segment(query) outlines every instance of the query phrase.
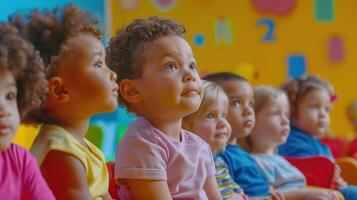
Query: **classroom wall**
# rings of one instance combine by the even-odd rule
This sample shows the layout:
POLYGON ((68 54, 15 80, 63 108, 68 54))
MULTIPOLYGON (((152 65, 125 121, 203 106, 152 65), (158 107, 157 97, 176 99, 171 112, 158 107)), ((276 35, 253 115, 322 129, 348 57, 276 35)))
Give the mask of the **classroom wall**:
POLYGON ((327 79, 334 85, 338 98, 333 107, 331 115, 332 121, 332 129, 337 136, 344 136, 352 129, 345 114, 345 110, 348 103, 357 97, 354 87, 357 83, 355 77, 357 73, 357 56, 353 56, 357 49, 357 27, 353 19, 357 19, 357 14, 354 10, 357 6, 357 1, 351 0, 340 1, 326 0, 237 0, 148 0, 144 1, 134 0, 111 0, 111 21, 112 35, 119 28, 136 18, 145 18, 152 15, 167 16, 185 24, 188 30, 186 38, 192 46, 195 55, 198 61, 199 69, 202 74, 219 71, 230 71, 242 74, 248 78, 253 85, 266 84, 279 85, 289 79, 307 73, 318 74, 327 79))
MULTIPOLYGON (((335 88, 338 98, 332 111, 332 129, 337 136, 345 136, 351 129, 350 125, 345 114, 345 109, 348 103, 357 98, 357 94, 354 90, 357 59, 352 53, 357 51, 357 28, 353 19, 357 19, 357 12, 353 12, 357 5, 357 1, 349 0, 342 1, 324 0, 210 0, 60 0, 38 0, 34 1, 26 0, 0 0, 0 21, 5 21, 8 15, 16 11, 28 11, 35 8, 52 8, 58 5, 62 6, 71 2, 85 10, 93 12, 102 22, 100 26, 105 29, 106 36, 103 41, 106 45, 109 38, 119 28, 137 18, 145 18, 152 15, 165 16, 175 19, 186 25, 188 31, 185 37, 191 44, 199 65, 199 70, 201 74, 219 71, 231 71, 243 75, 250 80, 253 85, 266 84, 279 85, 290 78, 296 77, 306 73, 319 74, 332 82, 335 88)), ((87 137, 103 150, 107 160, 113 160, 116 147, 127 127, 135 118, 127 113, 125 109, 119 108, 115 112, 96 116, 91 119, 91 125, 87 137)), ((16 137, 15 142, 29 148, 38 131, 38 127, 21 126, 16 137)))

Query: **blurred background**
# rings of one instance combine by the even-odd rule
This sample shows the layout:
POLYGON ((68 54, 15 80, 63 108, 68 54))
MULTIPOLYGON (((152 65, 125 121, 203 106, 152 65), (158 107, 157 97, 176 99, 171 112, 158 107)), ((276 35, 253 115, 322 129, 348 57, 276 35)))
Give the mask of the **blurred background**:
MULTIPOLYGON (((333 105, 331 116, 331 131, 327 134, 346 139, 353 137, 353 127, 347 115, 347 108, 357 97, 357 56, 353 56, 357 51, 357 1, 351 0, 338 1, 334 0, 35 0, 0 0, 0 21, 6 21, 9 15, 14 12, 26 12, 33 9, 39 9, 52 8, 72 3, 87 11, 91 12, 101 20, 100 26, 105 30, 105 37, 102 43, 107 44, 110 38, 116 31, 136 18, 146 18, 153 15, 170 17, 184 24, 187 29, 186 39, 191 45, 197 61, 201 75, 219 71, 231 71, 244 76, 255 86, 261 84, 267 84, 279 86, 287 80, 301 76, 307 73, 319 75, 329 81, 333 85, 337 98, 333 105)), ((93 117, 87 136, 92 142, 101 148, 108 160, 114 159, 115 149, 127 127, 135 118, 119 107, 116 112, 100 115, 93 117)), ((21 126, 14 141, 29 149, 39 127, 21 126)))

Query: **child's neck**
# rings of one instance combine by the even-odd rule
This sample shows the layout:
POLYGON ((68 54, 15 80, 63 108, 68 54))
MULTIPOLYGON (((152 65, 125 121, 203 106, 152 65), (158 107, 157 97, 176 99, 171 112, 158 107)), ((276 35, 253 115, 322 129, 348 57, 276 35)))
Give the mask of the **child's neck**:
POLYGON ((84 138, 89 126, 89 117, 81 117, 74 115, 67 116, 61 115, 55 116, 57 115, 51 115, 54 116, 49 118, 48 123, 54 124, 59 126, 65 129, 66 130, 77 139, 81 142, 84 142, 84 138))
POLYGON ((162 118, 147 118, 154 127, 158 129, 165 134, 172 138, 176 141, 181 141, 181 135, 182 119, 172 120, 165 120, 162 118))
POLYGON ((231 138, 228 143, 228 144, 233 145, 237 145, 237 138, 231 138))
POLYGON ((252 145, 250 151, 250 153, 262 154, 269 155, 275 155, 275 149, 276 147, 272 145, 265 145, 259 144, 261 145, 252 145))

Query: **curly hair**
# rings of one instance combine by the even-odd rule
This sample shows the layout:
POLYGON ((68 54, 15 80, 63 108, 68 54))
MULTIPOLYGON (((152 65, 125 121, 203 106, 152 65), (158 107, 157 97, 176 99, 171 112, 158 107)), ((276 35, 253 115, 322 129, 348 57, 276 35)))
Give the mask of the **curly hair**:
POLYGON ((23 38, 19 36, 18 31, 14 26, 4 23, 0 23, 0 69, 10 70, 15 79, 18 91, 17 102, 20 116, 22 123, 35 123, 34 116, 36 116, 36 111, 46 99, 47 89, 47 81, 43 62, 40 56, 30 43, 23 38))
MULTIPOLYGON (((171 35, 175 35, 183 38, 183 36, 186 31, 184 26, 170 19, 155 17, 150 17, 147 19, 137 19, 135 20, 127 26, 117 31, 116 35, 111 38, 107 51, 107 66, 117 73, 118 78, 117 80, 120 85, 121 80, 139 78, 141 75, 141 69, 139 64, 141 59, 141 56, 145 50, 145 45, 163 37, 171 35)), ((119 93, 119 103, 121 107, 129 106, 125 99, 119 93)))
POLYGON ((308 75, 290 81, 283 85, 282 88, 284 90, 288 97, 290 105, 292 115, 294 115, 294 111, 297 107, 297 103, 303 99, 306 95, 309 92, 313 90, 323 90, 327 91, 330 96, 332 102, 334 96, 333 95, 333 89, 331 84, 317 76, 313 75, 308 75))
POLYGON ((39 52, 45 64, 48 77, 51 77, 62 60, 61 57, 69 48, 67 47, 66 42, 68 39, 81 33, 87 33, 91 34, 100 40, 103 32, 97 28, 98 19, 94 18, 90 12, 85 12, 76 6, 71 4, 61 9, 58 7, 52 10, 41 11, 37 9, 30 12, 26 17, 16 14, 9 17, 9 22, 15 25, 20 31, 23 36, 30 41, 39 52))

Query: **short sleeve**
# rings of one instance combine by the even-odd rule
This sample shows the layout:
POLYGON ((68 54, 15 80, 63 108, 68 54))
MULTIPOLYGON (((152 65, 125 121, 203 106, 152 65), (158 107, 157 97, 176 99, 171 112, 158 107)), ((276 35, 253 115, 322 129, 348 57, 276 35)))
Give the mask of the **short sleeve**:
POLYGON ((262 158, 259 158, 259 156, 253 156, 253 157, 259 168, 259 169, 262 173, 262 174, 269 184, 274 184, 276 181, 274 166, 275 165, 271 163, 266 161, 262 158))
POLYGON ((209 155, 209 164, 207 172, 207 178, 209 178, 215 176, 216 172, 216 170, 212 152, 209 146, 207 144, 208 152, 207 154, 209 155))
POLYGON ((154 138, 145 137, 139 134, 129 135, 125 135, 120 143, 116 154, 115 171, 115 179, 133 179, 156 180, 160 180, 167 181, 166 167, 167 169, 167 154, 165 150, 165 146, 154 138))
POLYGON ((22 171, 23 177, 23 186, 22 199, 27 199, 46 200, 50 200, 55 199, 52 193, 43 177, 41 173, 34 157, 29 153, 24 150, 24 167, 22 171))

